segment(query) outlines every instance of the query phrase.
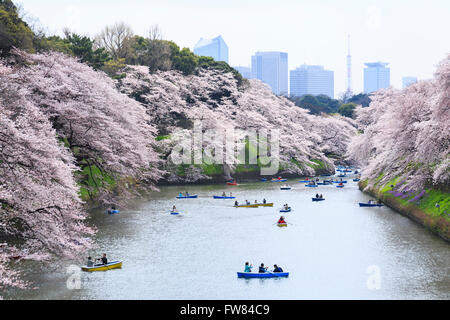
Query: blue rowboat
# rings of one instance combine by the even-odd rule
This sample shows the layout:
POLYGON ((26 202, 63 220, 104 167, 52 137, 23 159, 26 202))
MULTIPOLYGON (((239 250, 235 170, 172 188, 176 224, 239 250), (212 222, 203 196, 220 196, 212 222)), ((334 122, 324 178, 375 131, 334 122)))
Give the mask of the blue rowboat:
POLYGON ((346 181, 333 181, 333 183, 344 183, 344 184, 348 182, 346 181))
POLYGON ((335 186, 338 188, 344 188, 343 184, 342 186, 340 185, 335 186))
POLYGON ((312 201, 315 202, 323 201, 326 199, 322 198, 312 198, 312 201))
POLYGON ((382 204, 373 204, 363 203, 359 203, 359 206, 362 207, 381 207, 385 205, 382 204))
POLYGON ((286 210, 284 209, 280 210, 280 213, 288 213, 292 211, 292 209, 290 208, 286 210))
POLYGON ((273 182, 287 182, 287 179, 283 179, 277 180, 279 179, 274 179, 270 181, 273 182))
POLYGON ((359 182, 361 180, 359 179, 353 179, 353 182, 359 182))
POLYGON ((177 212, 170 212, 171 215, 178 215, 181 213, 177 212))
POLYGON ((290 190, 293 188, 289 187, 281 187, 280 190, 290 190))
POLYGON ((198 198, 198 195, 191 195, 189 196, 178 196, 175 198, 180 199, 191 199, 198 198))
POLYGON ((273 273, 269 272, 263 273, 253 273, 241 272, 237 272, 238 279, 239 278, 273 278, 288 277, 289 275, 288 271, 286 274, 285 272, 281 273, 273 273))
POLYGON ((261 179, 260 180, 260 181, 265 182, 268 180, 264 178, 263 178, 261 179))
POLYGON ((228 197, 224 196, 226 197, 222 196, 213 196, 214 199, 236 199, 236 197, 228 197))
POLYGON ((111 214, 110 215, 121 213, 120 212, 119 210, 109 210, 108 209, 107 214, 111 214))
POLYGON ((324 174, 319 176, 323 177, 328 177, 332 175, 330 174, 324 174))
POLYGON ((303 180, 299 181, 299 183, 308 183, 312 181, 313 180, 303 180))
POLYGON ((305 187, 310 187, 315 188, 319 186, 317 185, 305 185, 305 187))
POLYGON ((317 185, 329 185, 332 183, 330 182, 325 182, 321 183, 317 183, 317 185))

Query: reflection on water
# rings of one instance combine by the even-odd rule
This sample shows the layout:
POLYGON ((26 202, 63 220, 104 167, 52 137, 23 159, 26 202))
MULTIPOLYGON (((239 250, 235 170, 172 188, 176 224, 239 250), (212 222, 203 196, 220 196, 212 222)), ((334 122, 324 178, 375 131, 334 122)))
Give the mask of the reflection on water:
POLYGON ((97 211, 91 221, 100 229, 96 239, 97 249, 90 254, 98 256, 105 251, 112 260, 120 259, 124 261, 122 269, 105 272, 81 273, 81 290, 68 290, 66 268, 71 263, 61 263, 50 272, 35 272, 29 277, 39 286, 38 290, 9 292, 4 297, 18 299, 328 299, 450 299, 450 279, 449 275, 450 255, 449 245, 420 226, 387 208, 359 208, 358 203, 369 199, 350 181, 343 190, 332 186, 322 186, 318 189, 305 188, 303 184, 290 181, 294 189, 290 191, 279 191, 280 184, 255 182, 233 187, 219 185, 201 186, 163 187, 160 192, 151 194, 151 200, 137 204, 133 209, 112 217, 97 211), (289 279, 238 279, 235 272, 243 270, 246 260, 256 267, 262 262, 270 266, 277 264, 290 273, 289 279), (233 192, 240 202, 266 199, 275 203, 275 208, 233 208, 234 200, 213 200, 212 195, 221 195, 222 191, 233 192), (278 228, 275 224, 280 215, 279 209, 285 202, 294 208, 294 212, 283 214, 290 225, 286 228, 278 228), (199 195, 199 199, 176 200, 175 195, 184 190, 199 195), (310 200, 317 192, 322 193, 327 201, 317 203, 310 200), (174 217, 168 213, 174 204, 185 214, 174 217), (376 282, 380 289, 368 289, 376 282))

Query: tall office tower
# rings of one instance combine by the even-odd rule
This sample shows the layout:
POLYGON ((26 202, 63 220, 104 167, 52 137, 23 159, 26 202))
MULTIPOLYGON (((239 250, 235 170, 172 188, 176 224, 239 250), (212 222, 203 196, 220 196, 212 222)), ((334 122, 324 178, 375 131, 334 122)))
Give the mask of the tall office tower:
POLYGON ((347 65, 347 93, 351 94, 352 92, 352 59, 350 51, 350 35, 348 35, 348 46, 347 65))
POLYGON ((407 76, 409 77, 402 77, 402 84, 403 88, 405 88, 411 84, 413 84, 417 82, 418 81, 417 77, 413 77, 407 76))
POLYGON ((313 65, 302 65, 298 68, 290 71, 290 96, 301 96, 306 94, 319 95, 321 94, 329 96, 330 98, 334 98, 334 72, 329 70, 325 70, 323 66, 313 65))
POLYGON ((274 94, 281 95, 288 95, 288 54, 283 52, 256 52, 254 56, 252 56, 252 77, 261 80, 266 83, 271 87, 274 94))
POLYGON ((217 61, 223 61, 228 63, 229 59, 229 51, 228 47, 222 37, 220 35, 213 39, 205 39, 201 38, 195 46, 194 49, 194 53, 200 56, 208 56, 213 58, 217 61))
POLYGON ((390 63, 378 62, 371 63, 365 63, 366 67, 364 70, 364 93, 371 93, 376 91, 380 89, 387 88, 390 86, 390 68, 386 66, 390 63))
POLYGON ((239 66, 234 66, 233 68, 240 72, 243 77, 248 79, 252 78, 252 76, 251 67, 239 66))

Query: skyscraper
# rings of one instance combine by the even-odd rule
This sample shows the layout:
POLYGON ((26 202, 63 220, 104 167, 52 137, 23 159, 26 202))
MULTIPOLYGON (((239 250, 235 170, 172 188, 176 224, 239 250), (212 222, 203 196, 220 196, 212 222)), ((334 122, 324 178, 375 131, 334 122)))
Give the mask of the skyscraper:
POLYGON ((416 83, 417 81, 417 77, 413 77, 407 76, 409 77, 402 77, 402 84, 403 88, 405 88, 411 84, 416 83))
POLYGON ((390 86, 390 68, 386 66, 390 63, 380 62, 375 62, 371 63, 365 63, 366 67, 364 70, 364 93, 371 93, 376 91, 380 89, 387 88, 390 86))
POLYGON ((252 78, 252 71, 251 67, 239 66, 234 66, 233 68, 237 70, 243 77, 248 79, 252 78))
POLYGON ((307 94, 318 95, 323 94, 329 96, 330 98, 334 98, 334 72, 329 70, 325 70, 323 66, 313 65, 302 65, 298 68, 290 71, 290 96, 301 96, 307 94))
POLYGON ((252 56, 252 77, 261 80, 269 85, 274 93, 278 95, 288 95, 288 54, 283 52, 256 52, 254 56, 252 56))
POLYGON ((213 39, 205 39, 201 38, 195 46, 194 49, 194 53, 200 56, 208 56, 213 58, 217 61, 223 61, 228 63, 229 56, 229 51, 228 47, 222 37, 220 35, 213 39))

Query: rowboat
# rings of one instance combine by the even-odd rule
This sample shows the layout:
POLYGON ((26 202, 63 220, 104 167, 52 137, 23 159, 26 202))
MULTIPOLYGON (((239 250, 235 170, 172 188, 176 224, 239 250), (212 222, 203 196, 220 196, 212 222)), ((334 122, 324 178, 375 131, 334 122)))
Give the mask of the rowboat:
POLYGON ((227 185, 230 186, 237 186, 238 184, 237 183, 233 183, 227 182, 227 185))
POLYGON ((261 178, 260 181, 265 182, 268 180, 265 178, 261 178))
POLYGON ((348 182, 346 181, 333 181, 333 183, 343 183, 344 184, 348 182))
POLYGON ((120 212, 119 210, 109 210, 108 209, 107 214, 111 214, 110 215, 121 213, 120 212))
POLYGON ((171 215, 178 215, 181 213, 177 212, 170 212, 171 215))
POLYGON ((310 180, 303 180, 299 181, 299 183, 308 183, 312 181, 310 180))
POLYGON ((353 182, 359 182, 361 180, 359 179, 353 179, 353 182))
POLYGON ((259 206, 266 207, 273 207, 274 203, 267 203, 265 204, 256 204, 259 208, 259 206))
POLYGON ((331 185, 331 182, 324 182, 322 183, 317 183, 317 185, 331 185))
POLYGON ((346 177, 346 175, 339 175, 336 177, 341 178, 346 177))
POLYGON ((281 187, 280 190, 290 190, 293 188, 289 187, 281 187))
POLYGON ((272 179, 271 182, 287 182, 287 179, 272 179))
POLYGON ((323 177, 327 177, 332 175, 330 174, 323 174, 319 176, 323 177))
POLYGON ((113 269, 121 268, 122 266, 122 261, 114 261, 116 262, 111 262, 105 265, 103 264, 98 264, 91 267, 83 266, 81 267, 82 271, 92 272, 97 271, 105 271, 113 269))
POLYGON ((219 196, 213 196, 214 199, 236 199, 236 197, 219 196))
POLYGON ((243 205, 233 206, 236 208, 257 208, 259 207, 258 204, 251 204, 249 205, 243 205))
POLYGON ((280 227, 287 227, 288 226, 287 223, 277 223, 277 226, 280 227))
POLYGON ((359 206, 362 207, 381 207, 385 205, 382 204, 373 204, 363 203, 359 203, 359 206))
POLYGON ((180 199, 189 199, 198 198, 198 195, 191 195, 189 196, 178 196, 175 198, 180 199))
POLYGON ((311 187, 315 188, 319 186, 317 185, 305 185, 305 187, 311 187))
POLYGON ((323 201, 326 199, 322 198, 312 198, 312 201, 315 202, 323 201))
POLYGON ((292 209, 290 208, 288 209, 282 209, 281 208, 280 213, 288 213, 292 211, 292 209))
POLYGON ((269 272, 263 273, 253 273, 241 272, 237 272, 238 279, 239 278, 271 278, 288 277, 289 275, 289 273, 273 273, 269 272))
POLYGON ((344 188, 344 185, 338 185, 335 187, 340 188, 344 188))

